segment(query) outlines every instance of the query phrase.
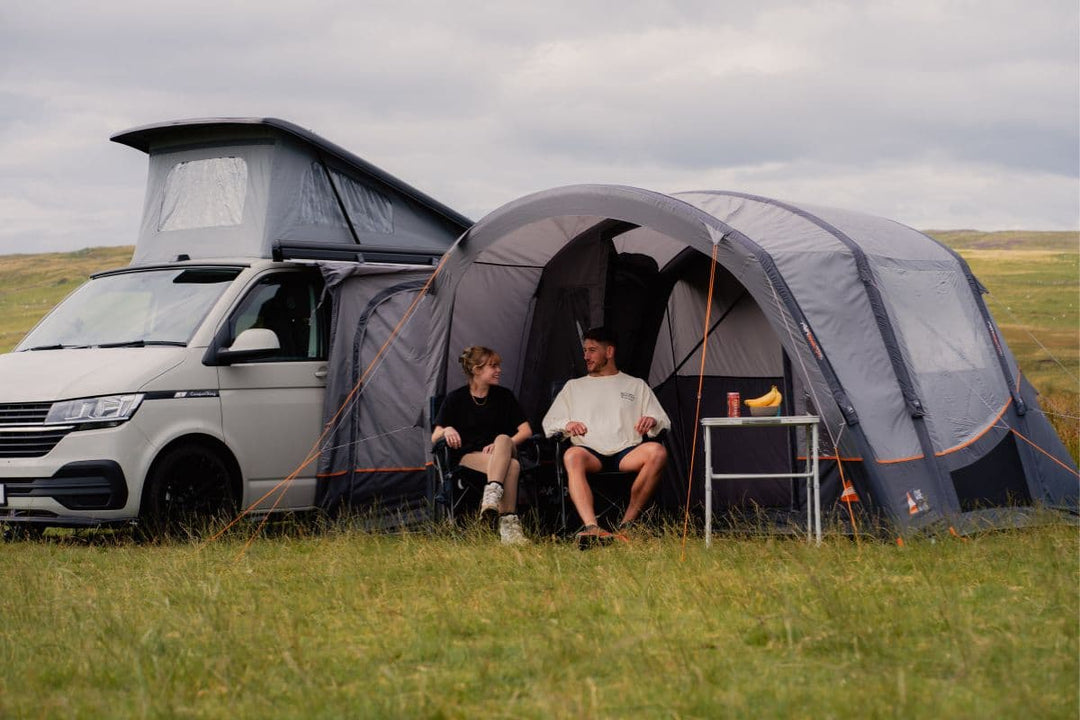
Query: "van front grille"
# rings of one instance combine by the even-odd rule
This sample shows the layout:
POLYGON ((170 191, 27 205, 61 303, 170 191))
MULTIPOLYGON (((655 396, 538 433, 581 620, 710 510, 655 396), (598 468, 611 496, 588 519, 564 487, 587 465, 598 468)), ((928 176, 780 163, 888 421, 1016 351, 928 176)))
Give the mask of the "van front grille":
POLYGON ((0 403, 0 425, 15 425, 38 424, 44 423, 52 404, 47 402, 44 403, 0 403))
POLYGON ((51 451, 62 438, 72 431, 72 426, 61 426, 54 428, 30 429, 17 428, 0 429, 0 458, 29 458, 42 457, 51 451))

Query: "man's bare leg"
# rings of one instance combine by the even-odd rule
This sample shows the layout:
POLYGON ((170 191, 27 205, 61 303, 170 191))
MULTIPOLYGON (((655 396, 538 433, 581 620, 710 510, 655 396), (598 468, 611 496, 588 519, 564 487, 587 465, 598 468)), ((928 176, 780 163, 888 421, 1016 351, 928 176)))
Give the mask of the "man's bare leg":
POLYGON ((629 503, 621 522, 624 525, 636 519, 652 497, 655 492, 667 458, 666 448, 660 442, 644 442, 621 459, 619 470, 627 472, 638 472, 631 487, 629 503))
POLYGON ((601 464, 598 458, 584 448, 573 446, 566 449, 563 456, 563 461, 567 474, 569 495, 580 518, 585 526, 596 525, 597 521, 595 513, 593 495, 587 480, 587 474, 591 472, 598 472, 601 468, 601 464))

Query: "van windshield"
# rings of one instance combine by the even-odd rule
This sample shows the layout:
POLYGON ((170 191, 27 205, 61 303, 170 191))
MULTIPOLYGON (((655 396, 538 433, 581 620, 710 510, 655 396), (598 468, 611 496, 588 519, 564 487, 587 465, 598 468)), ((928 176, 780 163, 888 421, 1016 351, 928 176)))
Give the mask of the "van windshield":
POLYGON ((65 299, 17 346, 16 351, 24 351, 78 347, 138 347, 150 345, 186 345, 209 310, 242 269, 232 267, 160 269, 104 275, 90 280, 65 299))

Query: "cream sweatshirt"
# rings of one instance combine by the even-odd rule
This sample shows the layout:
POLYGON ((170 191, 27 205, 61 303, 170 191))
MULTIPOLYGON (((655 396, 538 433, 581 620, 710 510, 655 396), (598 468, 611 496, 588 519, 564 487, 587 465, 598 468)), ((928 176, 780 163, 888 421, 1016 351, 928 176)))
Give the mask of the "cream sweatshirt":
POLYGON ((571 438, 572 443, 586 446, 603 455, 611 455, 639 443, 642 438, 633 429, 640 417, 649 416, 656 420, 656 425, 648 434, 653 437, 670 427, 670 420, 648 385, 641 379, 620 372, 609 376, 586 376, 568 381, 553 402, 542 423, 545 434, 551 436, 561 433, 569 421, 579 421, 586 425, 587 431, 585 435, 571 438))

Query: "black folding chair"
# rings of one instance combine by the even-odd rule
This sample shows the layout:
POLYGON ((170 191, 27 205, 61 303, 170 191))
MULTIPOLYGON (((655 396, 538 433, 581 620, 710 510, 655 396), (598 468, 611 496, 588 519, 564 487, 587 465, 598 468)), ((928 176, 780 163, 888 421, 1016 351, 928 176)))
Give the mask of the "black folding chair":
MULTIPOLYGON (((589 473, 586 478, 592 491, 594 510, 598 521, 614 529, 629 505, 631 487, 638 473, 616 470, 589 473)), ((562 529, 566 532, 566 503, 572 506, 567 489, 568 478, 562 456, 571 445, 569 435, 562 434, 555 437, 555 463, 559 489, 563 489, 564 503, 562 514, 562 529)), ((659 442, 666 444, 667 430, 660 432, 654 439, 643 435, 642 442, 659 442)))
POLYGON ((450 449, 444 440, 440 440, 432 447, 434 477, 434 500, 433 507, 436 521, 444 521, 450 524, 456 524, 458 513, 466 497, 475 494, 476 486, 486 481, 485 477, 479 473, 451 462, 450 449))
MULTIPOLYGON (((453 525, 458 523, 461 518, 478 509, 487 478, 485 474, 453 462, 451 449, 443 438, 432 446, 433 465, 433 505, 434 519, 453 525)), ((547 441, 542 435, 536 434, 519 446, 517 459, 520 464, 518 495, 520 506, 524 497, 531 494, 547 502, 547 496, 553 492, 535 480, 535 472, 542 462, 542 458, 547 441)), ((433 420, 444 399, 441 395, 429 399, 431 424, 434 431, 433 420)))

